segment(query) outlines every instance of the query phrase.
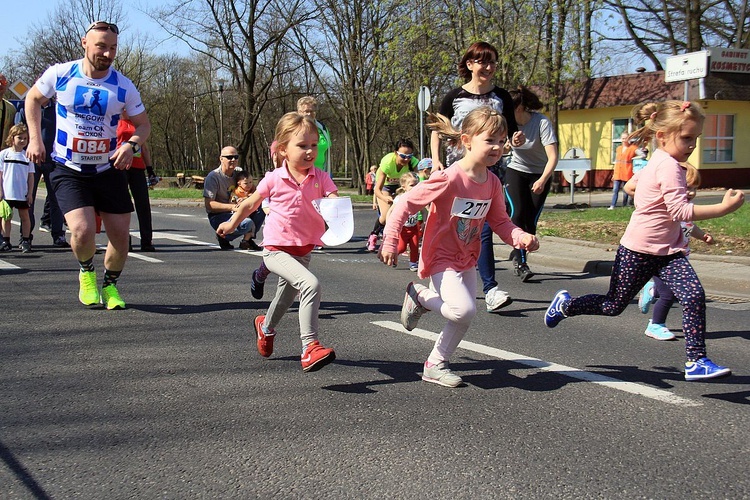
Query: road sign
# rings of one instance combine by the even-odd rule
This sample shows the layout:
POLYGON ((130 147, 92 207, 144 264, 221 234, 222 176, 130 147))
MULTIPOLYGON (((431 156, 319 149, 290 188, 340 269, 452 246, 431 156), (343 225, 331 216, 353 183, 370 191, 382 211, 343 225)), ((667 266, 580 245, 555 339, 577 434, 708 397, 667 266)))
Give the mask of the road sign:
POLYGON ((666 58, 665 73, 665 82, 675 82, 706 77, 708 73, 708 62, 710 51, 704 50, 666 58))
POLYGON ((426 112, 430 105, 431 99, 430 91, 428 87, 422 86, 420 89, 418 97, 418 107, 421 112, 426 112))
POLYGON ((12 92, 17 95, 18 99, 23 99, 28 91, 29 91, 31 87, 21 80, 18 80, 9 87, 12 92))

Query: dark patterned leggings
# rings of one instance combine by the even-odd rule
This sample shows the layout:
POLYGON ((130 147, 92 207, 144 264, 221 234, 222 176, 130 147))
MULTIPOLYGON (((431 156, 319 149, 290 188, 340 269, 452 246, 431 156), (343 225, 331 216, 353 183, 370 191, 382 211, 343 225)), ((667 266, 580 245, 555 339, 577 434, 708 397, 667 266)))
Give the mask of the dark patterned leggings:
POLYGON ((706 318, 705 292, 694 270, 683 253, 661 256, 640 253, 629 250, 621 245, 618 249, 613 267, 609 290, 606 295, 591 294, 571 299, 566 312, 568 316, 583 315, 597 315, 616 316, 620 314, 639 291, 652 276, 657 276, 670 288, 683 308, 683 332, 685 339, 687 361, 695 361, 706 356, 705 338, 706 318))

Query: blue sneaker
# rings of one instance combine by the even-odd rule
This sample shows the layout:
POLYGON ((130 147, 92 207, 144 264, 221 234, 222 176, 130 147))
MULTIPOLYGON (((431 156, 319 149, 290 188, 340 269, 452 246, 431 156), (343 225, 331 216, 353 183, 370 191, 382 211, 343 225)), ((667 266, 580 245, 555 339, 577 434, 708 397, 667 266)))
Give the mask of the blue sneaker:
POLYGON ((638 303, 640 310, 643 314, 647 314, 649 310, 651 304, 655 303, 654 290, 654 283, 652 279, 646 283, 641 291, 638 303))
POLYGON ((645 331, 645 335, 660 341, 667 341, 675 339, 675 335, 663 324, 654 323, 650 319, 649 323, 645 331))
POLYGON ((545 325, 550 328, 554 328, 561 320, 567 317, 567 316, 563 309, 567 309, 567 305, 570 303, 571 297, 567 290, 559 290, 554 297, 546 311, 544 319, 545 325))
POLYGON ((685 362, 685 379, 688 381, 709 379, 727 376, 731 374, 731 370, 729 368, 716 365, 709 358, 705 357, 693 362, 685 362))

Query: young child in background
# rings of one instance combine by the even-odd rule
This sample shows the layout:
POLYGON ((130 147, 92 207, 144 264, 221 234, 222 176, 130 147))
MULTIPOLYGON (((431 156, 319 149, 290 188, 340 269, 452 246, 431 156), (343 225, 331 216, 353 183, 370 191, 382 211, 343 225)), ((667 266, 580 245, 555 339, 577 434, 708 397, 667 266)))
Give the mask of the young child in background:
POLYGON ((417 174, 420 182, 425 180, 429 178, 433 166, 433 162, 431 158, 422 158, 417 165, 417 174))
POLYGON ((532 251, 538 249, 538 240, 514 225, 507 214, 502 185, 497 177, 489 173, 488 167, 500 161, 507 135, 507 125, 503 116, 490 107, 482 106, 471 111, 463 120, 461 132, 456 131, 444 117, 430 115, 436 121, 429 126, 443 137, 465 147, 466 154, 448 169, 433 173, 428 180, 420 183, 395 203, 385 228, 384 241, 379 253, 380 260, 389 265, 397 264, 399 234, 408 217, 430 204, 418 274, 420 278, 430 278, 430 287, 413 283, 408 284, 401 312, 401 323, 409 332, 415 328, 420 317, 427 311, 438 311, 447 321, 424 365, 423 380, 448 387, 457 387, 463 380, 449 369, 448 361, 467 331, 476 312, 477 275, 476 266, 480 250, 480 236, 485 219, 506 244, 532 251))
POLYGON ((265 230, 263 259, 269 270, 279 276, 277 289, 266 315, 259 315, 254 320, 258 351, 262 357, 271 357, 276 333, 274 329, 293 302, 299 291, 299 321, 302 346, 301 365, 304 372, 320 369, 335 359, 334 349, 323 347, 318 340, 319 326, 318 315, 321 297, 321 286, 317 278, 308 270, 313 248, 322 244, 321 237, 326 231, 325 223, 312 204, 313 200, 325 197, 338 197, 337 188, 327 173, 314 167, 314 162, 317 155, 318 129, 313 118, 294 112, 283 115, 276 127, 275 138, 278 142, 278 153, 283 162, 282 166, 269 173, 261 180, 253 194, 242 202, 229 221, 222 223, 216 230, 220 237, 232 233, 243 219, 259 208, 264 198, 269 198, 272 210, 265 230))
MULTIPOLYGON (((634 175, 641 170, 646 166, 648 162, 647 158, 648 154, 648 148, 642 147, 637 149, 634 157, 632 161, 632 166, 634 175)), ((632 193, 630 196, 633 197, 632 193)))
MULTIPOLYGON (((21 123, 11 126, 6 142, 7 148, 0 152, 0 200, 5 200, 11 208, 18 211, 21 224, 22 239, 19 248, 24 253, 32 252, 30 239, 31 227, 29 208, 32 202, 32 188, 34 181, 35 166, 25 155, 24 150, 28 144, 29 136, 27 126, 21 123)), ((0 244, 0 251, 9 251, 13 249, 10 242, 12 213, 7 219, 2 219, 3 240, 0 244)))
POLYGON ((729 368, 716 365, 707 357, 705 341, 706 319, 705 292, 694 270, 685 256, 681 221, 703 220, 722 216, 738 210, 744 201, 744 192, 737 190, 727 190, 721 203, 710 205, 695 205, 689 201, 685 168, 681 163, 689 159, 703 130, 704 114, 699 105, 686 101, 668 101, 659 103, 647 103, 636 107, 633 114, 635 123, 643 125, 629 137, 644 145, 654 137, 658 145, 647 165, 639 174, 638 187, 635 192, 635 208, 616 255, 608 293, 604 295, 592 294, 572 299, 567 290, 559 290, 547 309, 544 320, 546 325, 551 328, 567 317, 586 314, 618 316, 652 276, 659 276, 683 306, 683 330, 686 350, 685 379, 689 381, 715 378, 732 374, 729 368))
MULTIPOLYGON (((675 296, 667 285, 659 277, 655 277, 647 283, 641 291, 639 299, 639 308, 643 314, 647 314, 651 304, 655 304, 652 317, 644 333, 648 336, 657 340, 672 340, 676 337, 666 326, 666 321, 669 311, 675 300, 675 296)), ((681 225, 683 236, 684 252, 686 257, 690 255, 689 240, 691 236, 701 240, 710 245, 714 243, 713 237, 690 221, 682 221, 681 225)), ((696 190, 700 185, 701 180, 699 171, 691 164, 685 162, 688 200, 692 200, 696 195, 696 190)), ((633 197, 639 176, 637 172, 624 188, 633 197)))
MULTIPOLYGON (((426 209, 422 209, 417 213, 409 215, 399 234, 399 239, 397 249, 398 254, 404 253, 408 246, 409 252, 409 271, 418 272, 419 252, 419 241, 421 233, 421 223, 419 216, 426 213, 426 209)), ((394 200, 394 204, 389 211, 388 217, 392 211, 395 204, 402 195, 409 192, 419 181, 415 173, 411 172, 402 175, 399 180, 400 186, 396 193, 394 200)), ((422 218, 426 218, 425 214, 422 218)))

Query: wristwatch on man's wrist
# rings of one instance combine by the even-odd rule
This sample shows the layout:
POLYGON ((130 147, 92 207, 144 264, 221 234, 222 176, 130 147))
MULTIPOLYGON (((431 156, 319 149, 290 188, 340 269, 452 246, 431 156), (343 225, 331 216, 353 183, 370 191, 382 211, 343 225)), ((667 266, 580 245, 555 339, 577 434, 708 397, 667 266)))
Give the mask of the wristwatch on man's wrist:
POLYGON ((133 153, 134 154, 136 154, 140 152, 141 151, 141 147, 137 142, 128 140, 130 141, 126 141, 127 143, 131 145, 133 153))

